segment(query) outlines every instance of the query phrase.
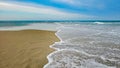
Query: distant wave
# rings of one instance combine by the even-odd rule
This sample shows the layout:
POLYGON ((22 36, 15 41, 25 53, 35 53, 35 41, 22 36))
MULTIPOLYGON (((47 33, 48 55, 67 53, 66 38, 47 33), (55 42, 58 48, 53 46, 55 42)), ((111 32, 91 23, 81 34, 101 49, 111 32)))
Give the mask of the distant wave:
POLYGON ((107 25, 116 25, 116 24, 120 25, 120 22, 94 22, 94 24, 102 25, 106 24, 105 25, 109 24, 107 25))
POLYGON ((106 23, 100 22, 93 22, 96 24, 104 24, 106 23))

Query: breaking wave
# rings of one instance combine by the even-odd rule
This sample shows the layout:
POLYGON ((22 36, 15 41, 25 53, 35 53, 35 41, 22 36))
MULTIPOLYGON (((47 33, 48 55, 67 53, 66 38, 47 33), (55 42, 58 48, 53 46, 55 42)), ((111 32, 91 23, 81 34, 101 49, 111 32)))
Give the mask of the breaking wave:
POLYGON ((44 68, 120 68, 120 33, 119 28, 120 30, 120 25, 118 26, 109 26, 105 25, 101 26, 97 25, 86 25, 77 24, 79 25, 72 24, 66 25, 62 24, 62 25, 59 29, 56 34, 57 36, 61 41, 60 42, 56 42, 50 47, 57 50, 56 51, 47 56, 49 63, 44 66, 44 68))

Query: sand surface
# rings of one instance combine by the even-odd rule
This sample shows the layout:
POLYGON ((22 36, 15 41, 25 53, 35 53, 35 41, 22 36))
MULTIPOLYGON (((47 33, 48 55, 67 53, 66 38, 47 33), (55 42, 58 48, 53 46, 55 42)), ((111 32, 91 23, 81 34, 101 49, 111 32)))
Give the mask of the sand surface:
POLYGON ((50 31, 34 30, 25 30, 21 31, 0 31, 0 68, 43 68, 43 66, 47 63, 47 59, 46 56, 54 50, 48 47, 54 43, 54 42, 59 41, 57 37, 55 36, 55 32, 50 31))

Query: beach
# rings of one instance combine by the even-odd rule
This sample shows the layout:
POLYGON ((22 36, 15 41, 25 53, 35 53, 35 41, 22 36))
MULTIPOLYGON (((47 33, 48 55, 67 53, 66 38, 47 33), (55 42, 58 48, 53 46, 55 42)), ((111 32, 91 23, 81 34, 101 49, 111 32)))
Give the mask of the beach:
POLYGON ((54 42, 59 41, 57 37, 55 35, 55 31, 51 31, 37 30, 23 30, 19 31, 0 31, 0 68, 43 68, 44 65, 48 62, 47 57, 47 55, 54 51, 54 50, 49 47, 49 46, 53 44, 54 42))
POLYGON ((6 25, 6 23, 0 23, 1 27, 0 28, 0 68, 120 68, 120 22, 84 22, 86 23, 80 22, 72 22, 74 23, 68 22, 69 23, 63 22, 58 22, 60 23, 55 22, 49 23, 51 22, 45 23, 37 23, 31 22, 33 23, 27 23, 27 25, 22 25, 22 23, 17 22, 11 22, 8 24, 15 24, 11 26, 2 26, 3 24, 6 25))

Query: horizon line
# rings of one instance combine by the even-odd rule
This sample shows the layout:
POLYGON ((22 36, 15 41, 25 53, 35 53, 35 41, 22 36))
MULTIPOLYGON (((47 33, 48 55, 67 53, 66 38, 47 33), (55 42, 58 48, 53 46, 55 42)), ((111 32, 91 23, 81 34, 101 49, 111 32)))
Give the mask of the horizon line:
POLYGON ((34 22, 120 22, 120 20, 89 20, 85 19, 87 20, 0 20, 0 22, 5 22, 9 21, 14 22, 18 21, 23 22, 23 21, 34 22))

